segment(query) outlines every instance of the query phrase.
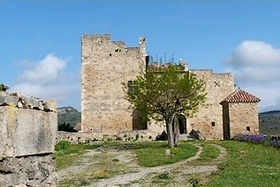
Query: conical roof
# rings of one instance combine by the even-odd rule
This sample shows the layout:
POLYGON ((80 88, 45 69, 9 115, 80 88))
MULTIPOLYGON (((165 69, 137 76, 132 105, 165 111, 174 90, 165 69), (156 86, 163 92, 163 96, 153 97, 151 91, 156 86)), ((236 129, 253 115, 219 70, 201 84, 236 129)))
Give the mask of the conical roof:
POLYGON ((239 89, 236 90, 224 99, 222 100, 220 104, 227 102, 228 103, 256 103, 260 101, 260 99, 255 96, 254 96, 251 94, 250 94, 239 88, 239 89))

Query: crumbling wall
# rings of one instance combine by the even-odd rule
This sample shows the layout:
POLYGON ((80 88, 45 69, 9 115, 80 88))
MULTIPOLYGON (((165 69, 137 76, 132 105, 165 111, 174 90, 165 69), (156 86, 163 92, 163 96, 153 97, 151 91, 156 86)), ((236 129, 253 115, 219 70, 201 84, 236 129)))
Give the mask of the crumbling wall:
POLYGON ((43 102, 37 98, 15 94, 11 94, 4 92, 0 92, 0 186, 7 187, 13 186, 28 187, 42 186, 47 187, 57 186, 57 177, 55 160, 52 154, 54 151, 54 146, 56 141, 57 131, 57 122, 56 103, 53 101, 43 102))

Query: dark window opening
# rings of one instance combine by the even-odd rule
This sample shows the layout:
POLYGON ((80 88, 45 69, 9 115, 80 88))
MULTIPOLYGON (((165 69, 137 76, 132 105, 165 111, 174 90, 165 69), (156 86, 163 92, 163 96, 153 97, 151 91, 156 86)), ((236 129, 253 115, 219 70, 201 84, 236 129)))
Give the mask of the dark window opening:
POLYGON ((247 126, 246 129, 248 131, 250 131, 250 126, 247 126))
POLYGON ((116 49, 115 52, 121 52, 121 49, 116 49))
POLYGON ((138 90, 138 86, 134 84, 134 81, 128 81, 128 94, 135 95, 136 94, 138 90))
POLYGON ((150 61, 150 56, 146 56, 145 59, 146 67, 149 65, 150 61))
POLYGON ((211 122, 211 125, 214 126, 215 126, 215 122, 211 122))
POLYGON ((109 55, 110 56, 112 56, 111 52, 109 55))

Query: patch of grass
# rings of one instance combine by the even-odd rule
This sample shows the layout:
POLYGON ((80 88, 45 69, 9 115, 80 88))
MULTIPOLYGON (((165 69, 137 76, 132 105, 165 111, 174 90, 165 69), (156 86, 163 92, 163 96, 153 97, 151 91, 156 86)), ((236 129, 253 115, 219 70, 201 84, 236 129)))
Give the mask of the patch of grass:
POLYGON ((159 166, 162 165, 171 164, 191 157, 195 155, 198 149, 198 148, 188 143, 184 142, 183 142, 177 147, 171 149, 171 153, 170 155, 166 155, 165 153, 166 149, 169 149, 166 143, 162 142, 153 142, 151 145, 151 143, 146 146, 146 147, 135 150, 138 158, 139 165, 149 167, 159 166))
POLYGON ((59 150, 55 152, 56 161, 56 165, 58 169, 62 169, 67 167, 73 165, 75 162, 79 157, 81 155, 87 151, 85 150, 92 149, 93 149, 100 146, 100 145, 79 144, 70 144, 63 142, 64 143, 58 142, 59 143, 55 145, 59 148, 56 149, 59 150))
POLYGON ((200 156, 200 158, 196 161, 199 161, 206 162, 206 163, 218 157, 220 153, 220 151, 215 145, 211 144, 211 142, 207 143, 209 142, 203 142, 202 147, 203 145, 203 151, 200 156))
POLYGON ((63 141, 59 141, 55 146, 55 151, 67 150, 70 149, 70 145, 71 145, 69 141, 61 140, 63 141))
POLYGON ((214 174, 210 183, 205 186, 210 187, 217 187, 221 186, 232 187, 250 187, 275 186, 279 186, 280 182, 280 164, 279 160, 280 156, 280 151, 277 149, 258 144, 253 144, 244 142, 228 141, 223 141, 221 142, 217 142, 226 148, 228 152, 225 162, 219 165, 220 171, 214 174))
POLYGON ((168 172, 166 171, 161 173, 160 173, 153 177, 153 180, 151 182, 159 185, 156 186, 168 186, 168 184, 170 184, 173 180, 174 177, 168 172))
POLYGON ((97 171, 93 173, 93 177, 96 179, 99 179, 108 178, 109 176, 108 172, 104 170, 101 170, 97 171))
POLYGON ((85 180, 81 180, 79 184, 77 185, 80 186, 85 186, 90 185, 90 182, 89 182, 85 180))

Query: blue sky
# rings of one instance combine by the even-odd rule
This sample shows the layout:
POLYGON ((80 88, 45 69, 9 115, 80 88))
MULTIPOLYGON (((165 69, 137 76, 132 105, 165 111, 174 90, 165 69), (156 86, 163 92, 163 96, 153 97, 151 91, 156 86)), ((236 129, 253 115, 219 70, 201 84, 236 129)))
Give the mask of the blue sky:
POLYGON ((38 97, 42 99, 56 99, 59 106, 72 106, 80 110, 81 34, 111 34, 113 40, 126 42, 127 47, 138 46, 138 38, 142 36, 146 37, 147 43, 147 52, 155 58, 165 57, 169 59, 174 52, 175 62, 182 58, 189 63, 190 69, 212 69, 217 73, 232 72, 235 76, 235 81, 238 87, 255 95, 262 100, 259 104, 260 111, 280 109, 280 2, 276 1, 180 1, 110 1, 0 1, 0 54, 1 68, 0 81, 10 87, 10 92, 18 92, 38 97))

